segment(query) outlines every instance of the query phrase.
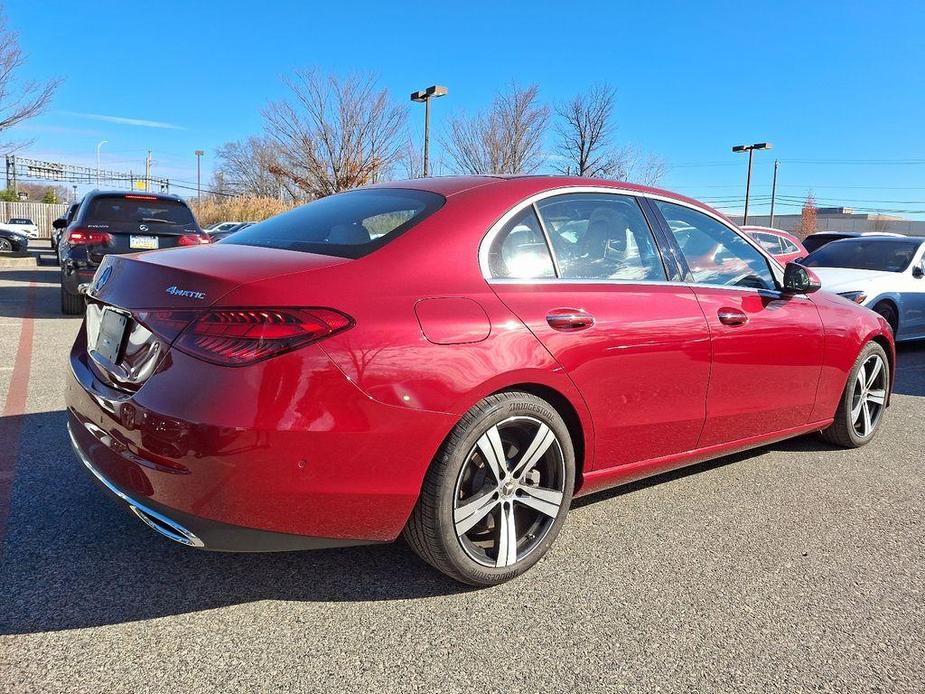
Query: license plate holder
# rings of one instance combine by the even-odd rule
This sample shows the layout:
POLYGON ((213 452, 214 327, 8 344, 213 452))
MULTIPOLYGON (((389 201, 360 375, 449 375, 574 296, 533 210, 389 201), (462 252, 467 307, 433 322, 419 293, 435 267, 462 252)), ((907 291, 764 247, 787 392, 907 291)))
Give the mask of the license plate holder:
POLYGON ((118 362, 128 321, 126 316, 118 312, 108 309, 104 309, 101 318, 99 331, 96 342, 95 351, 101 356, 113 364, 118 362))
POLYGON ((159 249, 158 236, 143 235, 130 235, 130 248, 144 250, 159 249))

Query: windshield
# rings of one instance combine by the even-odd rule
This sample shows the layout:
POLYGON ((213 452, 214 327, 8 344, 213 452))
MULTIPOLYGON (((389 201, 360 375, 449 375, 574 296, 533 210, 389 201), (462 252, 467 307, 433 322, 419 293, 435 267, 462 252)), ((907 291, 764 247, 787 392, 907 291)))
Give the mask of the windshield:
POLYGON ((920 241, 883 239, 874 240, 861 238, 836 241, 825 245, 812 253, 803 260, 802 264, 809 267, 832 267, 894 272, 902 272, 908 268, 919 246, 920 241))
POLYGON ((299 251, 357 259, 375 250, 421 221, 441 207, 446 202, 442 196, 426 191, 395 189, 370 189, 350 191, 326 197, 236 232, 220 243, 257 246, 299 251))
POLYGON ((11 218, 9 221, 10 224, 30 225, 33 223, 31 219, 23 218, 11 218))
POLYGON ((122 196, 100 196, 93 199, 86 215, 86 221, 90 223, 107 223, 111 224, 128 223, 138 224, 142 223, 157 224, 190 225, 195 224, 191 211, 183 202, 177 200, 163 199, 152 196, 142 196, 126 195, 122 196))

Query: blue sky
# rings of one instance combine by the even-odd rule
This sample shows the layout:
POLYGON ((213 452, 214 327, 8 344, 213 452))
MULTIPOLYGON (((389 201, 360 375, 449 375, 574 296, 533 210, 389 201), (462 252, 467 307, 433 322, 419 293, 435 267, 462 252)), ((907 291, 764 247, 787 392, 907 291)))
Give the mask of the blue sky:
MULTIPOLYGON (((908 217, 925 218, 925 5, 917 2, 630 3, 614 2, 401 3, 397 2, 188 2, 132 3, 103 1, 72 3, 17 0, 5 3, 9 24, 20 33, 30 78, 61 77, 65 80, 48 112, 11 134, 34 142, 23 154, 95 166, 96 143, 105 138, 103 167, 142 170, 146 149, 153 150, 154 173, 178 181, 195 181, 195 149, 205 149, 203 180, 208 180, 215 148, 224 142, 261 132, 260 111, 268 100, 286 96, 282 78, 301 66, 341 72, 372 70, 397 99, 405 100, 411 91, 437 82, 449 86, 449 96, 434 102, 434 126, 450 113, 479 110, 509 81, 539 84, 543 99, 552 103, 596 82, 607 81, 618 89, 619 141, 663 157, 670 165, 662 186, 710 201, 726 212, 742 208, 746 157, 729 151, 737 143, 771 141, 775 149, 757 154, 752 189, 755 213, 767 211, 773 158, 781 159, 779 194, 802 199, 811 187, 821 205, 841 203, 874 210, 908 210, 908 217)), ((418 130, 423 110, 410 103, 411 124, 418 130)), ((796 211, 795 205, 780 204, 779 212, 796 211)))

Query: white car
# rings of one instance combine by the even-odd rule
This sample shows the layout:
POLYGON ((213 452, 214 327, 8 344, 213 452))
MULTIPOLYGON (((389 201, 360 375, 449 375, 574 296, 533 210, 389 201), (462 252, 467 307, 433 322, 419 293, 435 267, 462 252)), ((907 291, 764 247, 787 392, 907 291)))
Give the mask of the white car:
POLYGON ((37 239, 39 235, 38 228, 31 219, 25 218, 16 218, 14 217, 9 220, 5 227, 25 234, 31 239, 37 239))
POLYGON ((870 308, 884 317, 892 328, 897 341, 925 339, 925 239, 913 237, 866 236, 834 241, 823 246, 806 257, 801 264, 812 269, 822 281, 822 289, 836 293, 851 301, 870 308))

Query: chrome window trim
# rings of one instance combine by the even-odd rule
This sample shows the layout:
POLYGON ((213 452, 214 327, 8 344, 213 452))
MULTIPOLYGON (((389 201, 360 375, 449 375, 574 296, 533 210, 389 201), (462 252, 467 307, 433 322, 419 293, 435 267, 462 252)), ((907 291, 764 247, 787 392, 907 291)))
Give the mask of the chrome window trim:
MULTIPOLYGON (((482 276, 487 281, 492 282, 502 279, 491 277, 488 261, 489 249, 498 233, 509 220, 525 208, 549 197, 574 193, 600 193, 658 200, 684 207, 703 214, 725 226, 757 250, 768 263, 771 272, 779 286, 783 286, 783 269, 779 263, 745 232, 735 226, 718 214, 694 204, 668 196, 655 193, 637 191, 628 188, 587 185, 588 186, 568 186, 542 191, 520 201, 497 220, 483 237, 479 247, 479 263, 482 276)), ((744 290, 759 291, 755 288, 746 288, 683 282, 667 282, 671 284, 688 284, 694 286, 708 286, 744 290)), ((639 283, 631 280, 589 280, 593 282, 604 282, 639 283)), ((534 280, 513 278, 514 282, 529 283, 534 280)), ((567 282, 571 280, 555 278, 556 283, 567 282)))
POLYGON ((558 286, 569 285, 602 285, 659 286, 684 287, 692 289, 703 288, 750 292, 768 295, 778 298, 800 299, 805 300, 809 299, 808 295, 788 293, 778 289, 766 289, 754 287, 745 287, 729 285, 686 282, 665 280, 660 281, 646 280, 590 279, 544 278, 523 279, 515 278, 489 278, 485 281, 490 285, 539 285, 546 284, 558 286))

